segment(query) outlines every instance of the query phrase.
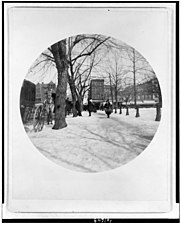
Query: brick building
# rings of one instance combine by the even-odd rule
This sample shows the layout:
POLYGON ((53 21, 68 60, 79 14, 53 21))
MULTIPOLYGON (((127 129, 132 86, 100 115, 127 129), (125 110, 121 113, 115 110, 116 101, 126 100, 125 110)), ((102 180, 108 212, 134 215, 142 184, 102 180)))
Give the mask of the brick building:
POLYGON ((44 82, 40 83, 37 83, 36 88, 36 101, 34 102, 39 103, 43 103, 45 100, 48 94, 52 93, 56 93, 56 84, 51 81, 52 82, 47 83, 49 84, 42 83, 44 82))
MULTIPOLYGON (((158 80, 155 78, 138 85, 136 85, 136 100, 139 104, 143 103, 147 104, 156 102, 161 101, 161 92, 159 86, 158 80)), ((134 104, 134 86, 132 85, 127 87, 124 90, 119 93, 123 102, 127 102, 126 101, 132 104, 134 104)))
POLYGON ((95 102, 102 102, 104 99, 104 79, 94 79, 92 80, 91 81, 90 85, 89 98, 90 98, 95 102))
POLYGON ((113 97, 113 101, 115 101, 115 86, 111 85, 113 86, 109 85, 104 85, 104 100, 105 102, 108 98, 111 102, 112 101, 112 97, 113 97))

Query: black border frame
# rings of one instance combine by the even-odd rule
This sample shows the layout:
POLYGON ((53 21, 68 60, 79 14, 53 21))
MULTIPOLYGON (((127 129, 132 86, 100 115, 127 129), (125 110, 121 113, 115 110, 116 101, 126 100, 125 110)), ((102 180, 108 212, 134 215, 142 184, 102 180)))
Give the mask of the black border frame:
MULTIPOLYGON (((2 219, 2 223, 104 223, 133 223, 131 222, 138 223, 180 223, 180 158, 180 154, 179 149, 180 145, 179 134, 179 79, 179 1, 95 1, 53 1, 2 1, 2 207, 4 203, 5 185, 4 186, 5 177, 5 161, 4 155, 6 146, 4 144, 4 108, 3 110, 4 102, 4 62, 5 64, 4 55, 4 39, 5 41, 4 32, 4 5, 7 3, 52 3, 95 3, 102 3, 100 4, 109 3, 109 4, 116 3, 146 3, 160 3, 158 4, 167 3, 175 3, 176 14, 175 25, 175 35, 176 39, 174 49, 175 47, 175 56, 176 60, 174 65, 176 69, 176 88, 175 92, 176 100, 176 140, 176 157, 175 161, 176 165, 176 201, 179 205, 179 218, 174 219, 156 218, 109 218, 102 219, 100 218, 65 218, 61 219, 51 218, 44 219, 40 218, 25 219, 27 218, 17 219, 2 219)), ((75 7, 80 8, 81 7, 75 7)))

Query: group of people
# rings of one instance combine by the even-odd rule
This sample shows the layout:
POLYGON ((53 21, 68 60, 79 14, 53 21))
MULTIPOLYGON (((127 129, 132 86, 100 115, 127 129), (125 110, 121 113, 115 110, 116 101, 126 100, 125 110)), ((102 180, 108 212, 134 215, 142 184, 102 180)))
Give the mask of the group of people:
POLYGON ((65 113, 65 115, 69 115, 71 113, 72 107, 72 103, 69 99, 68 97, 66 100, 65 113))
MULTIPOLYGON (((67 116, 68 114, 69 116, 72 111, 73 105, 71 101, 70 101, 68 97, 66 100, 65 111, 65 115, 67 116)), ((77 112, 78 117, 79 116, 81 116, 81 113, 79 101, 77 100, 75 104, 75 108, 77 112)))
POLYGON ((109 103, 109 98, 106 102, 105 106, 104 104, 105 112, 107 114, 107 118, 109 118, 111 113, 112 113, 113 109, 112 111, 112 106, 110 102, 109 103))
MULTIPOLYGON (((109 99, 108 98, 104 106, 103 107, 107 116, 107 118, 110 118, 110 114, 112 113, 112 106, 110 102, 109 103, 109 99)), ((92 99, 89 98, 88 101, 87 108, 86 108, 89 114, 90 117, 91 115, 92 114, 90 113, 95 112, 95 105, 92 100, 92 99)), ((71 111, 73 106, 71 101, 70 101, 68 97, 66 100, 65 113, 65 115, 70 115, 71 111)), ((79 103, 77 100, 75 106, 76 107, 77 113, 80 117, 81 116, 80 107, 79 108, 79 103)), ((56 100, 54 99, 53 99, 54 101, 56 100)))
MULTIPOLYGON (((105 112, 107 116, 107 118, 110 118, 110 114, 112 113, 112 106, 110 102, 109 103, 109 99, 108 98, 104 106, 105 112)), ((91 116, 91 112, 93 112, 94 106, 94 102, 93 104, 92 99, 88 99, 88 107, 87 107, 89 114, 89 116, 91 116)))
MULTIPOLYGON (((94 102, 93 104, 92 98, 91 100, 89 97, 88 102, 86 109, 88 112, 90 117, 91 115, 92 114, 90 113, 95 112, 95 107, 96 109, 94 102)), ((108 99, 105 104, 104 106, 105 112, 107 116, 107 118, 109 118, 111 113, 112 113, 112 106, 108 99)), ((72 109, 72 104, 70 100, 69 99, 68 97, 66 100, 66 104, 65 111, 66 115, 69 115, 72 109)), ((80 117, 81 116, 80 107, 79 108, 79 103, 80 102, 76 101, 75 107, 77 111, 77 113, 80 117)))

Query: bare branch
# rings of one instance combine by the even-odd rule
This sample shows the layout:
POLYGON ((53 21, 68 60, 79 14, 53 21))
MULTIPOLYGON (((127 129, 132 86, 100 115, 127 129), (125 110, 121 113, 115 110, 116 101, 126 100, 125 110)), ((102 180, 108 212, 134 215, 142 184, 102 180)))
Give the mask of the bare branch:
POLYGON ((102 44, 107 40, 111 37, 109 37, 99 43, 98 45, 93 48, 90 52, 78 55, 78 56, 73 59, 72 58, 72 62, 73 62, 79 58, 85 56, 89 56, 102 44))
POLYGON ((45 53, 42 53, 42 55, 46 57, 53 62, 55 62, 54 57, 51 56, 45 53))

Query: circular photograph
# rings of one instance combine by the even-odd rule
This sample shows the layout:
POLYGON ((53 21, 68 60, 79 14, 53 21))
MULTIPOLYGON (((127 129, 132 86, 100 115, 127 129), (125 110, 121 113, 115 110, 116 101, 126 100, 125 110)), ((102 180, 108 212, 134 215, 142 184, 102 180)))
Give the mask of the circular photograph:
POLYGON ((35 147, 46 157, 53 162, 61 166, 74 171, 90 173, 102 172, 114 169, 122 166, 132 161, 144 151, 152 140, 157 130, 161 117, 162 99, 160 87, 156 74, 145 58, 134 48, 121 41, 108 36, 96 34, 81 34, 61 40, 47 48, 34 62, 29 69, 22 84, 20 95, 20 111, 23 124, 25 131, 35 147))

